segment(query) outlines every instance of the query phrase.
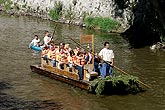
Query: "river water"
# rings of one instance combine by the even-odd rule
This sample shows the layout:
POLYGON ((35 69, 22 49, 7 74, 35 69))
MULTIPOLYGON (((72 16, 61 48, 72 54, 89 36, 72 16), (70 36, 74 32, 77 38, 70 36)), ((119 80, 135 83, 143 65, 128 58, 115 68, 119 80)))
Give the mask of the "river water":
POLYGON ((3 110, 11 109, 40 110, 52 110, 56 109, 73 110, 140 110, 165 110, 165 52, 153 52, 149 50, 149 47, 146 47, 138 49, 129 49, 129 44, 120 36, 97 31, 94 32, 85 30, 77 26, 56 23, 49 21, 39 19, 32 17, 23 17, 9 16, 0 14, 0 99, 0 109, 3 110), (111 47, 115 53, 115 64, 130 73, 130 74, 138 76, 142 81, 148 84, 153 88, 149 89, 146 89, 147 91, 133 95, 134 94, 124 95, 97 96, 64 83, 33 73, 31 71, 29 67, 32 64, 38 64, 40 61, 40 54, 28 49, 28 45, 31 40, 35 34, 39 35, 39 39, 43 39, 44 33, 45 30, 49 30, 52 34, 56 26, 55 39, 54 37, 56 43, 63 41, 71 44, 71 46, 76 46, 73 42, 66 37, 68 36, 73 38, 78 42, 81 34, 89 34, 94 33, 95 37, 95 47, 97 52, 102 48, 105 41, 110 41, 111 47))

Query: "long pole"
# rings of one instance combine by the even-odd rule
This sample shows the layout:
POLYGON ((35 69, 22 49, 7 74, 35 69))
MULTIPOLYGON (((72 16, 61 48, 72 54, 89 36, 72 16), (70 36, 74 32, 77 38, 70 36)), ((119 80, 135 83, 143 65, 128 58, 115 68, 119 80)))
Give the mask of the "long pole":
MULTIPOLYGON (((124 74, 129 76, 131 74, 129 74, 123 70, 118 67, 114 65, 113 67, 124 74)), ((137 80, 138 82, 139 83, 147 87, 148 88, 152 88, 147 84, 146 84, 139 80, 137 80)))
MULTIPOLYGON (((114 65, 113 67, 122 73, 129 76, 131 74, 129 74, 123 70, 118 67, 114 65)), ((86 50, 89 50, 87 49, 81 45, 81 44, 77 42, 72 38, 68 36, 68 38, 69 38, 75 43, 81 47, 86 50)), ((139 80, 137 80, 138 82, 139 83, 148 88, 152 88, 147 84, 146 84, 143 82, 139 80)), ((94 55, 93 51, 92 54, 94 55)), ((108 63, 109 65, 109 62, 105 62, 108 63)))
MULTIPOLYGON (((94 51, 94 35, 92 33, 92 53, 96 53, 94 51)), ((94 69, 94 54, 92 54, 93 56, 92 62, 93 66, 94 69)))
POLYGON ((51 36, 54 36, 56 29, 56 25, 53 32, 53 35, 51 36))
POLYGON ((54 35, 56 31, 57 25, 55 23, 54 29, 51 40, 53 40, 54 35))

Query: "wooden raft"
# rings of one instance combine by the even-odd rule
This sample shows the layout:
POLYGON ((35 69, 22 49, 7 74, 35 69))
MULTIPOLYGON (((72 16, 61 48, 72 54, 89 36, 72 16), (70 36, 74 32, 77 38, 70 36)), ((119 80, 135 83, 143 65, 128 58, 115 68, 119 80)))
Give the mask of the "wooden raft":
POLYGON ((85 79, 86 75, 86 74, 90 74, 85 70, 84 71, 84 80, 79 80, 78 81, 79 77, 77 73, 77 72, 78 71, 73 69, 73 72, 68 72, 70 71, 66 70, 67 68, 68 67, 64 66, 64 70, 61 70, 52 66, 51 62, 48 62, 48 64, 44 61, 46 60, 41 59, 41 65, 31 65, 30 67, 32 71, 33 72, 49 77, 54 79, 57 80, 67 83, 76 87, 78 87, 85 90, 88 90, 89 84, 89 80, 88 82, 90 75, 89 77, 85 79))
MULTIPOLYGON (((88 90, 89 84, 90 79, 94 79, 97 78, 98 73, 92 73, 90 69, 89 70, 90 65, 86 65, 84 70, 84 80, 79 80, 79 77, 77 73, 78 72, 77 70, 73 68, 71 73, 70 71, 69 73, 69 70, 65 64, 64 63, 64 68, 63 70, 56 68, 58 67, 53 67, 52 63, 49 61, 48 60, 48 65, 45 60, 44 61, 42 57, 41 59, 41 63, 40 67, 39 65, 31 65, 30 67, 32 71, 33 72, 43 75, 47 76, 52 78, 69 84, 80 88, 86 90, 88 90)), ((58 64, 59 63, 55 64, 58 65, 58 64)))
POLYGON ((56 71, 59 73, 57 73, 55 73, 51 71, 46 70, 48 69, 42 69, 44 68, 37 66, 39 65, 31 65, 30 67, 32 71, 33 72, 46 76, 54 79, 57 80, 67 83, 76 87, 78 87, 85 90, 88 90, 89 84, 89 82, 85 81, 81 81, 71 78, 65 76, 60 74, 58 74, 63 71, 61 70, 56 71))

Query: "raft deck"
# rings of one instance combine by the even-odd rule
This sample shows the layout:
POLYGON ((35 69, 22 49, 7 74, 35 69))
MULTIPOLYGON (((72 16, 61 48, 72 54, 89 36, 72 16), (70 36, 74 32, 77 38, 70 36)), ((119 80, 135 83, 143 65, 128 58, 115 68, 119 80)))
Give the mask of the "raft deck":
POLYGON ((32 71, 33 72, 49 77, 54 79, 57 80, 64 82, 79 88, 86 90, 88 90, 89 86, 89 81, 81 80, 77 80, 79 79, 75 77, 77 76, 67 71, 61 70, 57 68, 53 68, 53 72, 52 70, 51 72, 52 68, 52 67, 49 66, 41 67, 38 65, 31 65, 30 67, 32 71))

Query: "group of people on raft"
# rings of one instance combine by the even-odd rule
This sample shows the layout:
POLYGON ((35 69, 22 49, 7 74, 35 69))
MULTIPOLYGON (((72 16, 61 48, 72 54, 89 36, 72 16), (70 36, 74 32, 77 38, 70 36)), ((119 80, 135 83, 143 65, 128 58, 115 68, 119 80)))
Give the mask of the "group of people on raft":
POLYGON ((114 62, 114 55, 113 50, 110 49, 110 45, 109 42, 105 42, 104 44, 104 48, 98 53, 100 54, 95 53, 95 55, 91 52, 85 52, 84 49, 81 49, 77 47, 74 49, 73 49, 68 45, 70 44, 64 44, 66 43, 62 42, 58 45, 54 45, 53 40, 48 31, 46 31, 45 34, 43 41, 44 41, 44 44, 42 44, 41 45, 40 40, 36 34, 34 37, 34 38, 30 44, 30 45, 43 47, 42 48, 42 50, 41 57, 45 59, 47 64, 49 59, 53 66, 53 67, 57 67, 59 69, 64 69, 64 64, 67 64, 68 67, 70 72, 72 72, 73 65, 78 71, 78 73, 80 80, 83 80, 84 71, 83 67, 87 64, 91 64, 93 63, 92 60, 94 56, 94 66, 93 72, 94 71, 100 74, 101 77, 104 78, 108 75, 112 76, 112 69, 114 62), (102 62, 101 64, 101 60, 102 58, 102 62), (59 63, 56 63, 57 62, 59 63), (57 64, 59 65, 56 65, 57 64))

